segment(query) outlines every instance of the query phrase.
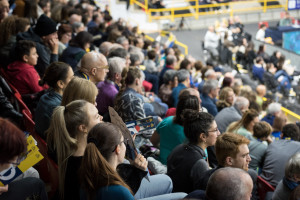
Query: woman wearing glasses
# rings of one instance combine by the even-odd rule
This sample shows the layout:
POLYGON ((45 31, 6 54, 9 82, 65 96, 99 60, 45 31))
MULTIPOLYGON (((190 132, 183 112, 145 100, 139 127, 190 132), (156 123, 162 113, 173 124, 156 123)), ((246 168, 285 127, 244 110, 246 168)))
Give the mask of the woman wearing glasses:
POLYGON ((213 116, 211 114, 203 112, 199 112, 196 110, 186 109, 183 113, 183 120, 184 134, 188 140, 188 144, 182 144, 176 147, 171 153, 168 158, 167 163, 168 172, 166 173, 171 177, 174 186, 173 191, 176 192, 184 192, 189 193, 196 189, 195 185, 200 179, 201 174, 209 169, 208 162, 208 158, 206 150, 207 147, 215 145, 217 138, 220 134, 213 116))
MULTIPOLYGON (((5 177, 9 172, 15 170, 16 166, 24 159, 27 152, 27 146, 25 134, 9 121, 5 119, 0 118, 0 179, 5 179, 5 177)), ((14 179, 15 180, 7 185, 0 186, 0 200, 26 199, 28 197, 37 196, 41 197, 38 199, 44 200, 48 199, 45 190, 44 183, 40 179, 32 177, 22 178, 23 179, 18 178, 18 180, 14 179)))

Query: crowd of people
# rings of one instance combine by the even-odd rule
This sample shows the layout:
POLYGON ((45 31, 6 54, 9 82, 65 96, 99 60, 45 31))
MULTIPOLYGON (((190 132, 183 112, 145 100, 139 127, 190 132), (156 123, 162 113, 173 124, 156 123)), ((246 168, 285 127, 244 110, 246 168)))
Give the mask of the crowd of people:
POLYGON ((48 197, 43 182, 39 179, 38 172, 33 168, 7 185, 0 186, 0 199, 23 199, 34 196, 43 199, 145 199, 149 200, 180 199, 241 200, 258 199, 257 179, 259 175, 276 189, 271 195, 273 199, 299 199, 300 163, 300 131, 298 123, 288 123, 279 103, 262 100, 268 91, 280 91, 279 85, 287 89, 291 85, 285 82, 292 76, 285 70, 281 54, 276 52, 273 57, 268 57, 263 48, 256 52, 250 36, 243 31, 243 25, 237 17, 224 22, 218 28, 210 27, 204 39, 204 48, 211 53, 211 59, 204 63, 189 56, 182 55, 178 47, 173 44, 168 46, 157 41, 151 42, 136 27, 132 27, 121 19, 114 21, 110 15, 108 6, 103 11, 90 1, 56 1, 44 0, 36 1, 17 0, 13 3, 6 0, 0 0, 0 44, 1 70, 5 79, 0 86, 0 178, 10 170, 15 169, 26 156, 26 136, 23 132, 22 116, 9 100, 5 81, 14 86, 24 98, 31 98, 27 103, 31 111, 35 125, 35 132, 47 142, 48 152, 47 156, 58 165, 58 186, 56 194, 48 197), (130 122, 148 117, 152 117, 156 129, 128 136, 118 124, 112 123, 109 107, 113 107, 124 122, 130 122), (258 84, 249 86, 250 78, 241 77, 232 70, 225 70, 217 64, 223 60, 225 47, 230 55, 234 54, 237 62, 243 64, 257 79, 258 84), (129 145, 134 142, 136 150, 129 145), (269 72, 273 78, 267 79, 269 72))

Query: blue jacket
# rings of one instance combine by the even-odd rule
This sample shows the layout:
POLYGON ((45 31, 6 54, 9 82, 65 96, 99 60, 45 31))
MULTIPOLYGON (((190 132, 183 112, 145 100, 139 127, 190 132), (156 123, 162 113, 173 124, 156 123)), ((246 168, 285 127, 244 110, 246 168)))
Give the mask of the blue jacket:
POLYGON ((218 100, 210 98, 207 94, 202 94, 201 96, 202 104, 201 102, 202 107, 205 107, 208 111, 208 113, 213 114, 211 115, 215 116, 219 113, 218 112, 216 104, 216 101, 218 100))
POLYGON ((73 71, 77 71, 77 65, 80 60, 86 52, 85 51, 85 50, 79 47, 72 46, 68 46, 63 52, 60 58, 60 61, 64 62, 68 64, 72 67, 73 71))

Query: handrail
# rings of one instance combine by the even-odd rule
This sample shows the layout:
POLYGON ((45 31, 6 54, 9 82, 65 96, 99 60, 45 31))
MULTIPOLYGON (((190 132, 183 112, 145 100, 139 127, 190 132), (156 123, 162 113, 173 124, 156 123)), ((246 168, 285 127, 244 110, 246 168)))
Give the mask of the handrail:
POLYGON ((145 0, 143 4, 137 0, 131 0, 131 3, 135 4, 142 8, 148 15, 148 19, 150 23, 152 20, 169 19, 173 22, 175 18, 189 17, 193 17, 198 20, 199 16, 216 14, 216 12, 225 14, 228 13, 231 17, 236 13, 240 12, 253 11, 261 11, 266 12, 268 9, 283 8, 287 10, 288 3, 287 5, 288 0, 285 0, 286 2, 282 4, 274 5, 268 5, 269 2, 279 2, 276 0, 261 0, 241 1, 225 3, 212 4, 200 5, 199 4, 198 0, 175 0, 171 3, 180 3, 180 2, 184 3, 194 2, 194 5, 190 5, 183 7, 159 8, 161 9, 148 8, 148 0, 145 0), (223 6, 227 6, 231 9, 227 10, 210 11, 204 12, 198 11, 201 9, 207 9, 212 8, 221 7, 223 6), (244 5, 252 5, 250 3, 258 4, 262 4, 262 6, 246 7, 246 9, 244 5), (176 11, 183 11, 186 10, 192 10, 192 12, 181 14, 176 13, 176 11), (153 16, 153 13, 157 12, 165 13, 161 16, 153 16), (240 5, 243 5, 238 8, 235 7, 240 5))

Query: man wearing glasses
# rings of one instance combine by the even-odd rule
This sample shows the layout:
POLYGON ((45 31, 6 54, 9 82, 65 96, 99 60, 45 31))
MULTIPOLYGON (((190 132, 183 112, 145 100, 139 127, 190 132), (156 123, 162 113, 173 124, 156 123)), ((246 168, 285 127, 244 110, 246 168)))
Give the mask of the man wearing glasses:
POLYGON ((80 68, 79 71, 75 72, 75 75, 82 78, 89 80, 95 84, 99 82, 104 81, 106 76, 109 71, 108 63, 106 57, 102 54, 95 52, 89 52, 85 54, 81 60, 80 68))

